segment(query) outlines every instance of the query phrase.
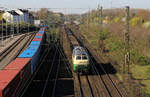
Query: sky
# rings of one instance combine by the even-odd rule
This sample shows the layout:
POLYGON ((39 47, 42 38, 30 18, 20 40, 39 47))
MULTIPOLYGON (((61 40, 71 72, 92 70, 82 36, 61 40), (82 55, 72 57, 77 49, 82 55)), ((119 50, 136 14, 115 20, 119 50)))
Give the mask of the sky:
POLYGON ((7 8, 8 9, 25 8, 33 8, 30 10, 37 10, 39 8, 49 8, 54 11, 58 12, 62 12, 67 14, 68 13, 83 13, 87 11, 92 9, 96 9, 98 6, 98 4, 102 5, 104 9, 105 8, 124 8, 126 6, 130 6, 132 8, 139 8, 150 9, 149 3, 150 5, 150 0, 0 0, 0 8, 3 7, 7 8))

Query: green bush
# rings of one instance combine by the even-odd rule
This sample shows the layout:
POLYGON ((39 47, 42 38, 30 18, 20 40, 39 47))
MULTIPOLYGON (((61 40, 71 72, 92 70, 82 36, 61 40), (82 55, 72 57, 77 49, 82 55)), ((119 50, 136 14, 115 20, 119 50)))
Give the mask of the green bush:
POLYGON ((120 18, 121 17, 117 17, 115 18, 114 19, 115 24, 116 23, 119 22, 120 18))
POLYGON ((107 29, 103 29, 100 33, 100 39, 102 40, 106 40, 109 36, 109 31, 107 29))
POLYGON ((130 53, 131 62, 136 63, 137 63, 138 58, 139 54, 136 50, 131 50, 130 53))
POLYGON ((145 66, 150 64, 150 60, 146 57, 144 55, 140 55, 139 57, 138 55, 138 60, 137 61, 139 65, 145 66))
POLYGON ((142 95, 142 97, 150 97, 150 94, 145 91, 147 90, 142 89, 141 93, 142 95))
POLYGON ((139 17, 135 17, 131 19, 130 22, 131 25, 134 26, 138 24, 139 24, 143 23, 141 22, 142 20, 143 19, 139 17))
POLYGON ((120 41, 110 41, 112 42, 109 46, 109 47, 111 51, 115 51, 120 50, 124 48, 123 43, 120 41))
POLYGON ((92 45, 96 46, 97 45, 97 41, 96 40, 92 40, 91 43, 92 45))
POLYGON ((132 62, 139 65, 144 66, 149 65, 150 63, 150 59, 147 57, 141 54, 137 51, 135 50, 131 50, 130 53, 131 58, 131 62, 132 62))

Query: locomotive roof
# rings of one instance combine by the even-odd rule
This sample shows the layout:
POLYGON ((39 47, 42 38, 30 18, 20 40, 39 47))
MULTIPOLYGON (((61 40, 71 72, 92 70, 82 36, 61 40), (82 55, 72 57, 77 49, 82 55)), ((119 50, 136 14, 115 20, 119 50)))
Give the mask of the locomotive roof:
POLYGON ((73 54, 76 55, 87 55, 87 51, 82 47, 80 46, 76 46, 73 51, 73 54))

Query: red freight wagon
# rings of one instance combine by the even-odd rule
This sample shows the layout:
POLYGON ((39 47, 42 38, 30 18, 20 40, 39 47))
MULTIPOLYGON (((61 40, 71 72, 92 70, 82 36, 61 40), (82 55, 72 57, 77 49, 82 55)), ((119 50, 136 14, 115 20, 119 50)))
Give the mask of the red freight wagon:
POLYGON ((21 78, 20 83, 22 83, 18 86, 18 90, 19 92, 21 88, 22 89, 24 86, 29 77, 30 77, 31 73, 31 69, 30 62, 31 58, 17 58, 9 64, 3 69, 8 70, 19 70, 20 72, 20 80, 21 78))
POLYGON ((20 74, 19 70, 0 70, 0 97, 11 97, 16 93, 18 88, 15 87, 19 87, 18 86, 20 82, 20 74))
POLYGON ((36 34, 36 36, 43 36, 43 34, 36 34))
POLYGON ((20 70, 32 59, 30 58, 16 58, 16 59, 6 66, 4 69, 15 70, 20 70))
POLYGON ((43 39, 41 38, 35 38, 31 41, 41 41, 43 39))

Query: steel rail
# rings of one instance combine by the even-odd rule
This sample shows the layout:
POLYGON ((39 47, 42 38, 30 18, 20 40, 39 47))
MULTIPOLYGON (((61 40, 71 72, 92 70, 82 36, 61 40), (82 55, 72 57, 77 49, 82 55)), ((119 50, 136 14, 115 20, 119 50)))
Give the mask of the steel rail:
MULTIPOLYGON (((107 84, 106 83, 102 77, 99 73, 96 67, 95 66, 94 62, 91 60, 92 63, 92 66, 94 71, 95 70, 96 72, 99 75, 100 80, 102 80, 103 84, 104 84, 105 88, 110 96, 110 97, 113 97, 113 96, 108 88, 107 84)), ((119 90, 116 88, 116 86, 114 86, 115 84, 111 82, 112 85, 113 85, 114 88, 119 97, 122 97, 122 95, 120 93, 119 90), (117 90, 116 90, 117 89, 117 90), (118 91, 117 90, 118 90, 118 91)), ((104 73, 106 73, 107 76, 109 75, 106 72, 103 67, 103 71, 105 71, 104 73)), ((110 80, 110 79, 109 79, 110 80)))
MULTIPOLYGON (((66 64, 65 65, 67 68, 68 73, 72 75, 72 73, 69 62, 65 61, 66 64)), ((65 58, 67 60, 68 60, 65 56, 65 55, 62 50, 61 48, 60 51, 60 52, 64 59, 65 58)))
POLYGON ((81 95, 79 96, 84 97, 84 95, 81 83, 80 76, 79 74, 76 74, 77 77, 79 82, 80 89, 80 93, 81 95))
MULTIPOLYGON (((57 66, 56 77, 54 83, 54 87, 52 92, 52 96, 50 97, 54 97, 55 96, 56 86, 58 80, 58 76, 60 68, 61 62, 60 64, 61 61, 60 56, 61 58, 60 54, 59 54, 58 67, 57 66)), ((58 48, 58 52, 60 53, 60 50, 58 48)))
POLYGON ((55 60, 57 55, 58 50, 58 46, 56 46, 56 51, 54 55, 53 60, 51 65, 52 65, 50 69, 49 68, 49 72, 44 86, 42 93, 40 97, 44 97, 45 92, 47 87, 48 81, 50 77, 51 72, 54 65, 55 60))

